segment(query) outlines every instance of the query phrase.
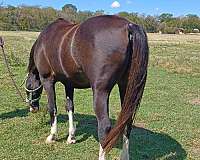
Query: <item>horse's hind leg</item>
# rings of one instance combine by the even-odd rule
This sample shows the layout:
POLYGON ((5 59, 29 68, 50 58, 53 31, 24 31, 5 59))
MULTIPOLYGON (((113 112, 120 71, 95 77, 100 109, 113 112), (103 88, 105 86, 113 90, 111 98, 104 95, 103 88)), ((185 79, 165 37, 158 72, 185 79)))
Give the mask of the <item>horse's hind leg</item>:
POLYGON ((99 160, 105 160, 105 152, 104 154, 103 150, 101 146, 101 143, 106 134, 110 131, 111 127, 111 124, 109 119, 108 108, 108 104, 109 92, 103 89, 93 89, 94 99, 94 108, 96 115, 98 123, 98 135, 100 143, 99 158, 99 160))
POLYGON ((70 144, 74 144, 76 142, 75 137, 75 132, 76 128, 73 122, 74 107, 73 100, 74 89, 71 84, 70 82, 66 84, 65 85, 65 89, 67 101, 66 104, 66 111, 68 112, 69 122, 69 135, 67 139, 67 143, 70 144))
POLYGON ((55 141, 57 132, 57 115, 56 117, 57 112, 56 101, 55 88, 55 84, 53 80, 47 79, 42 79, 43 85, 45 90, 47 94, 48 102, 48 110, 50 114, 50 119, 51 131, 49 136, 47 137, 46 142, 46 143, 50 143, 55 141))
MULTIPOLYGON (((129 140, 130 134, 132 127, 132 117, 127 124, 127 125, 123 134, 123 141, 122 152, 120 158, 120 160, 129 160, 129 140)), ((127 80, 128 79, 124 80, 118 83, 119 91, 120 92, 121 106, 122 106, 124 99, 125 94, 127 85, 127 80)))

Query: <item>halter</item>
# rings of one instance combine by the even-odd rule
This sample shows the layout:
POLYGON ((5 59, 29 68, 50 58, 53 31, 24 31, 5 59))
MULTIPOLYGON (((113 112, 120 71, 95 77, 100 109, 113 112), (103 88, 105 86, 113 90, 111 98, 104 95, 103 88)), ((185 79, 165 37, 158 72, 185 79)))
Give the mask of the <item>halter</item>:
MULTIPOLYGON (((25 90, 29 93, 29 97, 27 99, 26 97, 26 102, 29 103, 33 103, 39 100, 40 100, 41 96, 40 96, 37 98, 33 99, 33 92, 34 92, 40 89, 43 85, 41 84, 40 86, 34 89, 30 89, 26 88, 25 84, 24 86, 25 90)), ((28 74, 27 74, 24 79, 21 85, 22 86, 24 84, 28 77, 28 74)))
POLYGON ((33 92, 34 92, 40 89, 43 85, 41 84, 40 86, 35 89, 31 90, 26 88, 27 87, 24 87, 27 92, 29 92, 29 96, 30 97, 26 98, 26 102, 29 103, 33 103, 39 100, 40 100, 41 96, 40 96, 37 98, 33 99, 33 92))
POLYGON ((26 91, 32 93, 40 89, 43 85, 41 84, 40 86, 35 89, 28 89, 25 87, 24 87, 26 91))

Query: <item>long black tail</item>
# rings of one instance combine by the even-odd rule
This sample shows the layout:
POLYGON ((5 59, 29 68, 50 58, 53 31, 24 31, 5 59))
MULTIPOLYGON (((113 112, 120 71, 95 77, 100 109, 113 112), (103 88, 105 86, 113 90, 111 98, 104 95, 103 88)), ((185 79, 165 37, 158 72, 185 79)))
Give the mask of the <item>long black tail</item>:
POLYGON ((117 141, 119 137, 123 134, 124 130, 129 119, 132 118, 134 119, 135 114, 141 100, 146 82, 147 74, 148 59, 149 51, 146 33, 145 32, 143 28, 135 24, 130 23, 127 27, 130 35, 131 36, 130 41, 132 48, 132 54, 131 63, 130 67, 129 72, 128 82, 125 95, 124 100, 121 111, 116 124, 115 126, 109 133, 104 140, 102 144, 104 151, 108 152, 113 146, 117 141))

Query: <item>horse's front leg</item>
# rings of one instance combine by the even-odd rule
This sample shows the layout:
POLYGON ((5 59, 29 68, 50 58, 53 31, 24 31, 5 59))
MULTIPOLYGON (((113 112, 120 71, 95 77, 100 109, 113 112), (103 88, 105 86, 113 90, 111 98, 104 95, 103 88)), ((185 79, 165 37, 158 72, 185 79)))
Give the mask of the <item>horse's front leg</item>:
POLYGON ((51 128, 50 135, 47 137, 46 142, 47 143, 51 143, 55 141, 56 140, 57 130, 57 115, 56 117, 57 111, 56 103, 55 86, 55 82, 52 80, 45 80, 47 79, 43 80, 43 85, 47 95, 48 101, 48 109, 50 116, 50 122, 51 128))
POLYGON ((70 144, 74 144, 76 142, 75 137, 75 132, 76 128, 73 121, 74 108, 73 99, 74 89, 70 83, 69 83, 65 85, 66 99, 67 99, 66 110, 68 112, 69 124, 69 135, 67 139, 67 143, 70 144))
POLYGON ((102 148, 101 143, 103 140, 103 139, 110 130, 111 128, 111 124, 109 119, 108 108, 108 103, 109 93, 107 91, 103 90, 93 90, 94 94, 94 108, 96 115, 98 123, 98 135, 100 143, 99 158, 99 160, 105 160, 105 153, 102 148))

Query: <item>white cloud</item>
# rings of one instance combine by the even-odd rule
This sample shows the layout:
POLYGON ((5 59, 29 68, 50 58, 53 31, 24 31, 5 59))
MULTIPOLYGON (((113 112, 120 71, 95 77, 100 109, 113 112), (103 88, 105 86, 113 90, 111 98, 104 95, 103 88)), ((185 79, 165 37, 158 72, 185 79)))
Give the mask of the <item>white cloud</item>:
POLYGON ((120 3, 117 1, 115 1, 111 4, 111 8, 119 8, 120 7, 120 3))

